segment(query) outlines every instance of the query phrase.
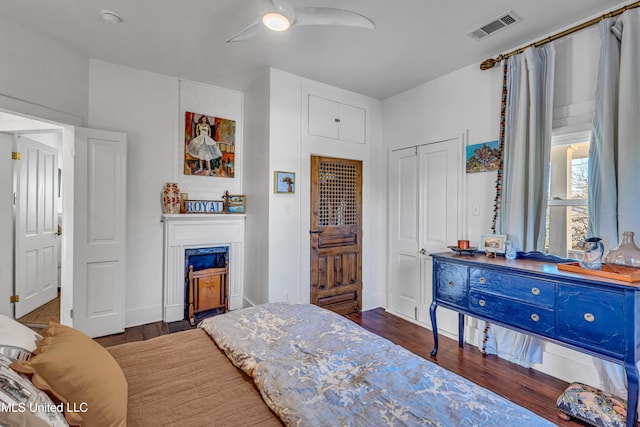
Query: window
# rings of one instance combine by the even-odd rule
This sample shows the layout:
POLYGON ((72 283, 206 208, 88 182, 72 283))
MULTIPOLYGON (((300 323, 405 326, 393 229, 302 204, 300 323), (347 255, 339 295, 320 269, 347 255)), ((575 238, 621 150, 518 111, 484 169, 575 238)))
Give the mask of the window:
POLYGON ((547 212, 547 235, 545 249, 547 253, 576 259, 580 259, 584 253, 577 247, 577 242, 587 237, 588 213, 588 176, 590 131, 561 135, 553 135, 552 142, 550 165, 549 197, 547 212))

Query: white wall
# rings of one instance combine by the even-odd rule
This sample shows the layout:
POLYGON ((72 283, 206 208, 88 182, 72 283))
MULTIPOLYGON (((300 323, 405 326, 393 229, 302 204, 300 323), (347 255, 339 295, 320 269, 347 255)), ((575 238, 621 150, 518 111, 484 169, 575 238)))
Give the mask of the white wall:
POLYGON ((235 92, 189 82, 181 97, 179 89, 180 83, 178 79, 98 61, 90 60, 89 127, 101 129, 126 132, 128 138, 127 181, 127 264, 125 306, 126 312, 125 327, 162 320, 163 236, 161 192, 165 182, 177 182, 182 192, 187 192, 193 197, 220 199, 225 188, 232 193, 240 191, 240 180, 200 177, 186 177, 181 174, 182 155, 181 122, 185 119, 180 109, 186 104, 199 107, 213 101, 230 100, 225 104, 199 112, 236 120, 240 131, 236 135, 236 145, 242 147, 242 94, 235 92), (228 108, 234 111, 233 117, 229 117, 228 108), (205 100, 199 99, 200 92, 204 93, 205 100))
MULTIPOLYGON (((502 76, 501 69, 497 67, 489 71, 480 71, 478 65, 474 64, 412 89, 384 100, 382 113, 383 121, 383 139, 388 150, 414 146, 427 141, 434 141, 452 138, 468 132, 467 144, 471 145, 498 139, 502 76)), ((480 235, 490 232, 494 196, 495 172, 465 174, 467 193, 466 208, 463 221, 467 226, 467 236, 472 245, 477 245, 480 235), (475 205, 478 209, 479 215, 475 216, 470 213, 475 205)))
POLYGON ((125 132, 127 136, 127 196, 126 200, 127 238, 127 265, 125 295, 125 326, 162 320, 163 229, 161 221, 162 212, 160 194, 165 182, 173 182, 172 164, 173 148, 177 133, 178 95, 176 79, 98 61, 90 60, 89 127, 99 129, 125 132))
POLYGON ((310 241, 309 237, 310 217, 310 155, 321 155, 363 160, 363 309, 385 305, 386 249, 386 182, 385 173, 386 163, 381 143, 381 103, 377 100, 277 70, 270 69, 270 119, 269 138, 270 144, 268 180, 269 184, 269 271, 269 301, 295 301, 310 302, 310 241), (362 106, 367 109, 366 128, 367 140, 366 145, 334 141, 308 135, 306 131, 306 100, 309 92, 347 104, 362 106), (296 172, 297 189, 294 195, 273 193, 273 175, 276 170, 296 172))
POLYGON ((243 185, 243 190, 247 197, 246 234, 247 243, 245 247, 245 304, 249 306, 267 302, 269 298, 269 205, 270 191, 269 157, 270 81, 270 74, 266 73, 253 82, 245 92, 245 130, 246 134, 245 149, 247 155, 244 160, 243 185))
MULTIPOLYGON (((500 106, 502 86, 502 66, 488 71, 481 71, 477 63, 454 72, 383 101, 383 140, 388 150, 416 145, 423 141, 442 139, 468 131, 468 145, 498 139, 500 106)), ((597 28, 593 27, 557 44, 556 88, 554 100, 554 125, 557 131, 566 133, 590 123, 593 111, 599 42, 597 28)), ((467 236, 473 245, 477 245, 480 234, 491 233, 496 172, 466 174, 466 187, 464 220, 466 224, 467 236), (475 206, 479 209, 479 216, 471 214, 475 206)), ((545 343, 544 363, 537 369, 568 381, 583 381, 598 386, 598 381, 591 357, 556 345, 545 343)), ((467 340, 475 344, 480 331, 475 320, 470 320, 467 340)))
MULTIPOLYGON (((0 109, 50 121, 78 126, 86 124, 88 112, 88 98, 89 58, 18 24, 6 20, 0 16, 0 55, 2 62, 0 69, 0 109)), ((70 325, 69 310, 71 306, 70 299, 63 292, 61 315, 62 322, 70 325)), ((7 279, 6 272, 12 269, 11 263, 12 257, 3 256, 0 265, 0 281, 7 279)), ((0 223, 12 226, 12 211, 3 209, 0 212, 0 223)), ((7 302, 9 285, 0 286, 2 300, 7 302)), ((73 159, 70 155, 64 157, 67 165, 73 165, 73 159)), ((73 177, 73 170, 67 167, 67 177, 73 177)), ((70 227, 66 227, 68 236, 63 236, 63 240, 72 235, 70 227)), ((4 245, 11 244, 12 239, 1 239, 4 245)), ((68 189, 68 194, 73 194, 72 186, 68 189)), ((71 152, 71 144, 67 143, 69 147, 68 152, 71 152)), ((10 166, 2 171, 12 170, 10 166)), ((3 189, 0 194, 7 194, 3 189)), ((71 266, 69 259, 66 264, 71 266)))
POLYGON ((246 90, 247 150, 244 187, 249 199, 255 198, 255 210, 248 209, 247 222, 246 276, 245 293, 249 304, 279 301, 310 302, 310 248, 309 233, 310 211, 310 159, 313 154, 363 160, 363 305, 365 309, 384 305, 386 264, 384 260, 386 243, 385 228, 386 179, 384 175, 385 160, 381 143, 380 101, 271 68, 246 90), (315 93, 327 98, 367 108, 367 144, 356 144, 334 141, 306 135, 306 101, 308 93, 315 93), (296 188, 294 194, 274 194, 274 174, 276 170, 296 173, 296 188))
POLYGON ((79 125, 87 121, 89 58, 37 33, 0 17, 0 56, 2 63, 0 70, 0 108, 23 112, 53 120, 65 122, 64 117, 70 114, 80 121, 79 125))

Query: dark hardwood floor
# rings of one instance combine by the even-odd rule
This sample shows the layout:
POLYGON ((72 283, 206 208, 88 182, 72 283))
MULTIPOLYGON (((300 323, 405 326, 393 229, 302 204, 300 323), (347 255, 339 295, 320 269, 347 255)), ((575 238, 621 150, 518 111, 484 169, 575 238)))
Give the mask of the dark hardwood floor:
MULTIPOLYGON (((483 357, 478 349, 474 346, 467 344, 462 348, 458 348, 457 341, 441 336, 439 338, 439 350, 436 358, 432 358, 429 354, 433 347, 433 340, 431 331, 388 313, 380 308, 346 316, 367 329, 411 351, 420 356, 462 376, 508 399, 561 426, 582 426, 579 422, 561 420, 557 415, 556 400, 568 383, 537 371, 519 366, 494 356, 483 357)), ((110 346, 124 343, 149 339, 161 335, 188 328, 188 324, 176 322, 168 325, 162 321, 150 324, 129 328, 123 333, 95 339, 103 346, 110 346)))

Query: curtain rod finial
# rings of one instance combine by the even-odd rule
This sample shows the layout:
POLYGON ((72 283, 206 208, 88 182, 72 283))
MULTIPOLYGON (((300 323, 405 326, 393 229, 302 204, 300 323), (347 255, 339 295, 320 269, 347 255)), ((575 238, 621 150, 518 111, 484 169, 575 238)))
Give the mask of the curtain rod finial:
POLYGON ((488 70, 493 68, 498 61, 496 59, 490 58, 488 59, 487 59, 480 64, 480 69, 484 71, 484 70, 488 70))

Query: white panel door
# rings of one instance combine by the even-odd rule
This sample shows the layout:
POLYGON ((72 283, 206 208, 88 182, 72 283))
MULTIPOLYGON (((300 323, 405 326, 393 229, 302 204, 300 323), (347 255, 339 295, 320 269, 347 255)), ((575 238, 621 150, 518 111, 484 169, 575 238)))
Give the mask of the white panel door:
POLYGON ((90 129, 76 128, 75 132, 74 225, 74 275, 73 326, 93 337, 118 333, 124 330, 124 305, 126 238, 125 207, 126 195, 126 135, 121 133, 101 131, 90 129))
POLYGON ((20 297, 15 306, 15 315, 17 319, 57 297, 58 247, 57 236, 57 174, 58 168, 57 149, 35 141, 23 135, 16 138, 16 149, 20 154, 20 160, 14 161, 15 191, 15 294, 20 297))
MULTIPOLYGON (((425 254, 421 260, 421 279, 422 301, 419 320, 431 326, 428 310, 432 300, 432 258, 427 254, 448 251, 447 246, 456 244, 459 234, 459 208, 461 157, 461 140, 457 138, 421 146, 418 151, 420 168, 419 188, 420 194, 420 235, 419 239, 421 249, 425 254)), ((447 329, 448 322, 440 326, 447 329)))
POLYGON ((410 318, 417 319, 420 302, 420 266, 418 216, 418 194, 419 172, 417 151, 416 146, 408 149, 393 151, 391 155, 390 174, 390 191, 391 197, 390 220, 391 227, 390 292, 390 298, 391 310, 410 318))
POLYGON ((426 324, 430 325, 428 310, 432 300, 432 260, 429 253, 448 251, 447 246, 454 244, 458 238, 459 222, 459 187, 461 166, 461 140, 456 138, 392 152, 390 168, 390 236, 391 242, 389 296, 391 311, 426 324))

